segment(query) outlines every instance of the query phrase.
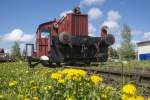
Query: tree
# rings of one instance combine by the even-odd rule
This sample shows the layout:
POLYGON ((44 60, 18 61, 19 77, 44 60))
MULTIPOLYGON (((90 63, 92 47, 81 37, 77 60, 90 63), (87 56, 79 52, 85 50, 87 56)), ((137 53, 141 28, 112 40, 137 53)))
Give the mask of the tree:
POLYGON ((129 59, 133 59, 135 54, 134 50, 134 46, 131 41, 131 30, 129 26, 125 25, 124 25, 122 30, 120 34, 122 39, 122 41, 120 47, 118 49, 119 57, 122 59, 127 59, 125 60, 129 59))
POLYGON ((14 42, 14 44, 12 46, 11 55, 13 58, 19 60, 17 59, 21 59, 21 55, 19 43, 18 42, 14 42))
POLYGON ((111 47, 110 47, 108 51, 109 58, 113 59, 117 59, 118 57, 118 55, 117 50, 111 47))

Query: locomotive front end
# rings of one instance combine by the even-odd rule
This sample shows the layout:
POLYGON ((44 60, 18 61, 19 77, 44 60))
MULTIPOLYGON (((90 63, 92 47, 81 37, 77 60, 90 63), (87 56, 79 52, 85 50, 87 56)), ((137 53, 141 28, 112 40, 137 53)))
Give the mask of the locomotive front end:
POLYGON ((59 65, 62 63, 72 62, 70 63, 79 62, 89 62, 87 63, 94 62, 106 62, 108 57, 108 47, 114 44, 115 40, 114 36, 112 34, 108 34, 108 28, 109 27, 105 26, 101 28, 101 33, 100 37, 93 37, 88 35, 88 15, 86 14, 82 14, 79 7, 76 7, 71 14, 70 12, 60 19, 55 19, 52 21, 47 22, 40 25, 39 26, 36 33, 36 41, 35 48, 36 46, 36 51, 33 55, 40 59, 41 63, 48 63, 50 64, 55 63, 59 65), (48 36, 44 36, 45 32, 48 36))

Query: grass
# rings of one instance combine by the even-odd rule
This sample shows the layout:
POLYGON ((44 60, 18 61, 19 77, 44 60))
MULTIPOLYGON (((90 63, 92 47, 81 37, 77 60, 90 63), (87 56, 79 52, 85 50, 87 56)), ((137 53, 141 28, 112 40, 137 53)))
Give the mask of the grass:
POLYGON ((8 98, 3 99, 10 100, 16 100, 16 95, 23 94, 28 96, 28 94, 32 93, 29 91, 28 90, 30 86, 29 87, 29 82, 33 80, 39 83, 38 84, 38 85, 47 84, 48 82, 46 81, 49 76, 49 74, 51 71, 55 71, 54 72, 58 70, 58 68, 54 69, 47 68, 40 65, 37 66, 33 69, 31 69, 28 67, 26 62, 23 62, 19 61, 21 62, 16 62, 10 63, 12 62, 5 63, 1 63, 0 66, 0 95, 2 94, 8 98), (9 82, 12 80, 18 81, 16 82, 19 83, 20 86, 19 86, 17 91, 21 91, 23 92, 15 93, 13 94, 14 90, 13 92, 9 87, 9 82), (46 83, 43 83, 44 82, 46 83), (28 92, 30 93, 27 93, 28 92))
POLYGON ((150 70, 150 61, 149 60, 147 61, 141 61, 131 60, 133 61, 129 61, 115 62, 106 62, 97 66, 92 65, 92 68, 95 69, 106 69, 121 70, 122 68, 122 64, 123 66, 124 71, 134 71, 134 72, 140 69, 140 71, 147 72, 149 72, 150 70))
MULTIPOLYGON (((28 67, 26 62, 19 61, 21 62, 14 62, 8 63, 10 62, 4 63, 0 63, 0 100, 47 100, 52 98, 52 96, 54 100, 66 100, 68 97, 68 100, 75 100, 74 98, 79 99, 83 98, 86 100, 95 98, 94 100, 98 100, 96 98, 100 98, 102 96, 99 94, 104 94, 104 95, 108 94, 108 98, 106 99, 116 100, 120 100, 122 94, 121 93, 121 84, 116 87, 112 87, 114 88, 113 91, 105 91, 105 86, 104 84, 94 85, 90 82, 90 76, 88 75, 80 82, 68 81, 65 76, 63 77, 61 77, 65 80, 65 84, 62 84, 58 83, 59 81, 54 80, 50 78, 52 73, 60 73, 65 69, 61 68, 50 68, 44 67, 41 65, 36 66, 34 69, 28 67), (49 85, 50 83, 53 87, 53 90, 42 90, 45 86, 49 85), (116 94, 115 96, 110 93, 116 94), (117 92, 116 90, 117 88, 117 92), (88 96, 87 94, 88 92, 88 96)), ((139 90, 138 94, 142 94, 144 89, 136 88, 139 90)), ((113 64, 109 63, 107 63, 111 65, 113 64)))

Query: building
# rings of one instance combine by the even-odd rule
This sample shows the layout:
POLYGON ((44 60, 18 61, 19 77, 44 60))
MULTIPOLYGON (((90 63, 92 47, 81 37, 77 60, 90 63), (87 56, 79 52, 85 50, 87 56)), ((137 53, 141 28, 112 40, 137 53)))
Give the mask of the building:
POLYGON ((139 61, 146 60, 150 60, 150 39, 149 41, 145 41, 139 42, 137 43, 138 51, 138 59, 139 61))

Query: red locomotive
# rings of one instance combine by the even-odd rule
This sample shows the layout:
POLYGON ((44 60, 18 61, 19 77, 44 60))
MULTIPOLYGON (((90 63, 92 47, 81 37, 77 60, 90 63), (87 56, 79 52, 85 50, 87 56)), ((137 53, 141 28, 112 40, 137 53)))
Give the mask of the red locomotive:
POLYGON ((107 33, 107 29, 108 29, 106 26, 102 27, 101 32, 101 36, 99 37, 94 37, 88 36, 88 15, 86 14, 82 14, 79 7, 76 7, 73 11, 73 13, 69 13, 65 16, 60 19, 55 19, 52 21, 47 22, 39 25, 39 26, 36 33, 36 42, 35 46, 36 48, 36 52, 33 52, 33 45, 29 44, 26 45, 27 49, 27 55, 29 59, 30 57, 29 61, 31 64, 31 59, 33 56, 40 59, 40 60, 43 64, 50 63, 48 64, 54 63, 58 64, 70 62, 75 62, 79 61, 91 63, 89 62, 103 62, 107 61, 108 55, 108 47, 114 43, 115 39, 113 35, 107 33))

